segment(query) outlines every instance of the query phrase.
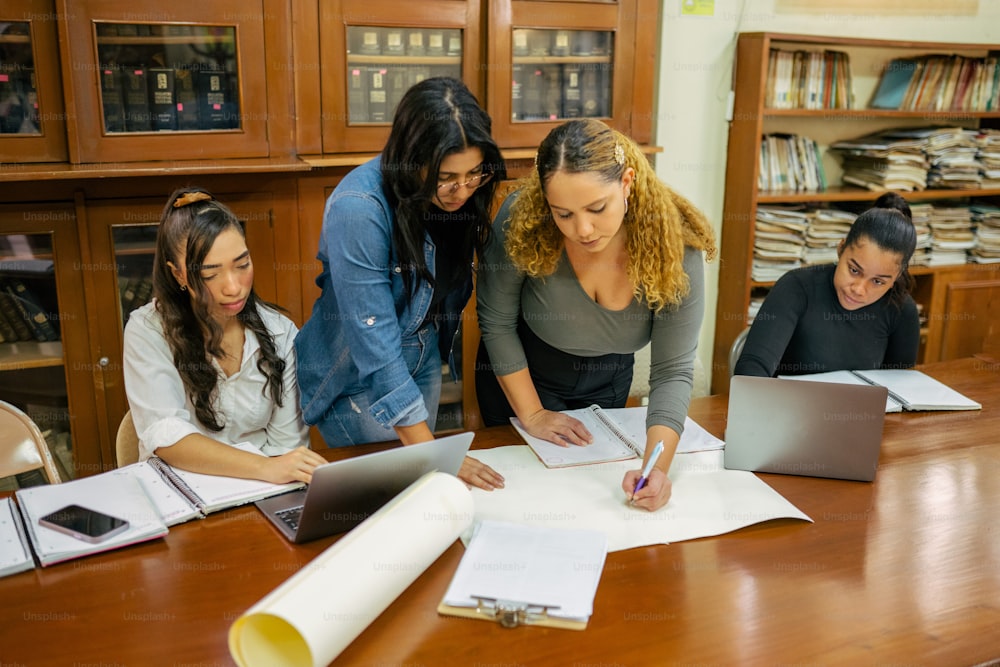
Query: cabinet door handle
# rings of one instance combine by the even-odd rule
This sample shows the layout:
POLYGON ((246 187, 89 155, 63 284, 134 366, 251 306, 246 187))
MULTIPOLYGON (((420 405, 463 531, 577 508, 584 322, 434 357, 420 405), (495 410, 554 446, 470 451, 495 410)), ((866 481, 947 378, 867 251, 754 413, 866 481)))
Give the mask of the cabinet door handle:
POLYGON ((98 364, 103 370, 103 368, 107 368, 110 362, 109 358, 105 356, 103 356, 98 359, 98 364))

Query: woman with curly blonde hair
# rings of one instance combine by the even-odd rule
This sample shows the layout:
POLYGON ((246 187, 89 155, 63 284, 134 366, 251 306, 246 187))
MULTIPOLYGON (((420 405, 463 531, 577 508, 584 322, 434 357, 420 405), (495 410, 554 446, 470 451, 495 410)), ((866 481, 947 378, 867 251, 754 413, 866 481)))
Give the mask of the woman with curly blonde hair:
POLYGON ((481 411, 487 425, 502 424, 515 415, 531 435, 565 446, 587 445, 593 438, 581 421, 561 412, 589 406, 624 407, 631 384, 634 352, 651 343, 650 400, 647 415, 646 455, 661 440, 665 448, 642 490, 635 490, 641 472, 628 472, 621 486, 634 505, 653 511, 668 502, 671 488, 666 475, 684 425, 693 378, 693 364, 703 313, 703 257, 713 259, 717 250, 710 225, 699 210, 660 181, 639 148, 630 139, 595 119, 569 121, 553 130, 539 146, 535 168, 504 203, 494 220, 494 230, 478 268, 477 309, 483 340, 477 361, 476 383, 481 411))

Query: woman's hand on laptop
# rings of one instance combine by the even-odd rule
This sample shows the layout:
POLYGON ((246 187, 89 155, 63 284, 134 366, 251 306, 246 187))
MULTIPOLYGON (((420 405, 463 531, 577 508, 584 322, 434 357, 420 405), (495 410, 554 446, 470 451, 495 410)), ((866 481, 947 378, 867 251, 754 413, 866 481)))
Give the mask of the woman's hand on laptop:
POLYGON ((490 491, 504 487, 504 478, 489 466, 471 457, 466 456, 458 472, 458 478, 470 485, 485 490, 490 491))
POLYGON ((279 484, 298 481, 307 483, 311 483, 312 471, 318 466, 323 464, 327 461, 317 453, 305 447, 299 447, 283 455, 269 457, 263 462, 261 480, 279 484))
POLYGON ((650 511, 654 511, 664 506, 669 500, 672 490, 672 484, 666 473, 655 467, 651 472, 643 488, 633 495, 633 490, 641 476, 641 470, 633 470, 626 473, 622 483, 622 488, 630 502, 633 506, 645 509, 650 511))

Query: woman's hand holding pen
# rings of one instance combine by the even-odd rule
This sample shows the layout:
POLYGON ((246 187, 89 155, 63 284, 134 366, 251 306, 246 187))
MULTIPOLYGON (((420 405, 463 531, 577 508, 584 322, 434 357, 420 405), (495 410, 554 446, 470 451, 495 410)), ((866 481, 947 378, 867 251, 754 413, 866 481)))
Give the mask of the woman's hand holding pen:
POLYGON ((658 468, 654 468, 650 473, 644 486, 637 492, 633 492, 641 476, 641 470, 634 470, 627 472, 622 483, 622 487, 633 506, 652 511, 656 510, 662 507, 669 501, 672 490, 672 484, 667 474, 658 468))
POLYGON ((458 473, 459 479, 472 486, 489 491, 504 488, 504 479, 501 475, 485 464, 471 457, 466 456, 458 473))
POLYGON ((544 409, 540 409, 525 419, 521 420, 526 431, 531 435, 554 443, 561 446, 577 445, 584 446, 592 443, 593 437, 580 420, 563 413, 544 409))

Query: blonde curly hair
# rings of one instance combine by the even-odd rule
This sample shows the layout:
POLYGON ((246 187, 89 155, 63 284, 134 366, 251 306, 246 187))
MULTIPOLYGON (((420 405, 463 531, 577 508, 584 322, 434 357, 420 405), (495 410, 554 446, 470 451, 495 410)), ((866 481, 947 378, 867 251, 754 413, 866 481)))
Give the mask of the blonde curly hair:
POLYGON ((623 223, 627 235, 626 244, 628 254, 627 273, 637 298, 644 298, 654 312, 680 303, 690 290, 688 277, 683 269, 685 246, 703 251, 708 262, 715 258, 717 251, 714 234, 706 218, 693 204, 660 181, 646 157, 632 140, 598 120, 582 119, 568 122, 551 131, 537 150, 536 169, 518 182, 519 195, 512 205, 506 233, 506 251, 516 267, 531 277, 544 277, 554 272, 561 256, 565 239, 554 221, 544 193, 545 186, 555 172, 578 173, 596 173, 608 182, 620 182, 626 169, 632 167, 635 177, 627 200, 628 206, 623 223))

